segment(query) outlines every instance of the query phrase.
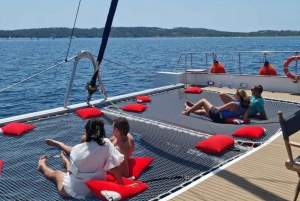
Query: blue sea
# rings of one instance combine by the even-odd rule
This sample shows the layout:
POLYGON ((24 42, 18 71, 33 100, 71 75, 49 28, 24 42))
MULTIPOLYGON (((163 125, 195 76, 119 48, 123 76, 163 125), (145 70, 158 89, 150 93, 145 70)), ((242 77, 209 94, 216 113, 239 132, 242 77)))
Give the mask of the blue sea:
MULTIPOLYGON (((145 73, 141 73, 107 62, 103 61, 100 72, 109 97, 152 88, 155 74, 160 71, 174 71, 180 55, 185 52, 215 52, 238 51, 295 51, 300 49, 300 37, 241 38, 211 38, 206 37, 202 38, 109 38, 104 58, 145 73)), ((0 57, 0 67, 1 71, 0 82, 0 90, 18 82, 63 61, 66 57, 69 39, 13 39, 9 40, 0 39, 1 52, 0 57)), ((73 60, 25 82, 13 88, 0 93, 0 118, 8 117, 63 106, 66 91, 74 62, 73 60)), ((85 102, 87 97, 85 89, 85 83, 90 80, 93 73, 93 67, 88 59, 80 62, 76 73, 69 104, 85 102)), ((68 58, 83 50, 88 51, 97 56, 101 42, 101 38, 84 39, 79 38, 72 40, 68 58)), ((242 73, 251 74, 258 74, 260 68, 263 64, 263 54, 241 55, 242 73)), ((238 73, 238 55, 218 54, 218 60, 223 63, 228 73, 238 73)), ((270 63, 275 66, 279 75, 284 75, 282 67, 284 61, 292 54, 271 54, 266 56, 270 63)), ((205 68, 205 56, 193 56, 193 68, 205 68)), ((176 71, 184 71, 184 60, 182 59, 176 71)), ((104 98, 98 93, 93 95, 93 99, 104 98)), ((211 65, 212 60, 210 55, 210 61, 211 65)))

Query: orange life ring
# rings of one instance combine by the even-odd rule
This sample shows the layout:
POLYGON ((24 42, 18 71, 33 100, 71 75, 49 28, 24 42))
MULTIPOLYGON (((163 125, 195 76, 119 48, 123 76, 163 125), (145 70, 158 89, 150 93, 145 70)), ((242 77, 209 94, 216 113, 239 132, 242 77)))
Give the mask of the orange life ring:
POLYGON ((300 56, 293 56, 291 57, 290 57, 285 61, 284 66, 284 72, 287 76, 288 77, 293 80, 300 80, 300 76, 297 76, 297 77, 289 72, 288 65, 289 67, 290 62, 294 61, 297 57, 298 60, 300 60, 300 56))

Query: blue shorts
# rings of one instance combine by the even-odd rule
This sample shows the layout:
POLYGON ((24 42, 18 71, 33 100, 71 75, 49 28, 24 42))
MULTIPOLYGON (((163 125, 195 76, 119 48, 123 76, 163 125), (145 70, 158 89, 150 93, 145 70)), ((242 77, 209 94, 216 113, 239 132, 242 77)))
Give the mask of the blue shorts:
POLYGON ((224 119, 220 111, 217 110, 216 107, 212 106, 210 110, 209 111, 209 116, 212 120, 213 122, 218 123, 223 123, 224 121, 224 119))

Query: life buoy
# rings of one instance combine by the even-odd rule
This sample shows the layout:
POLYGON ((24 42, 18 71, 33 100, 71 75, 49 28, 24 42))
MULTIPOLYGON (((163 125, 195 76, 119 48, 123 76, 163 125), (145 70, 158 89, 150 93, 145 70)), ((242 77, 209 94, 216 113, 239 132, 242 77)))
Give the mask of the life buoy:
POLYGON ((269 75, 277 76, 277 72, 274 66, 272 65, 267 61, 265 61, 264 64, 260 69, 260 70, 259 74, 262 75, 267 75, 271 76, 269 75))
POLYGON ((216 60, 214 60, 214 61, 210 68, 210 73, 226 73, 225 67, 224 67, 222 63, 221 63, 216 60))
POLYGON ((300 60, 300 56, 293 56, 291 57, 290 57, 285 61, 284 66, 284 72, 287 76, 288 77, 293 80, 300 80, 300 76, 297 76, 297 77, 289 72, 288 65, 289 67, 290 62, 294 61, 297 57, 297 60, 300 60))

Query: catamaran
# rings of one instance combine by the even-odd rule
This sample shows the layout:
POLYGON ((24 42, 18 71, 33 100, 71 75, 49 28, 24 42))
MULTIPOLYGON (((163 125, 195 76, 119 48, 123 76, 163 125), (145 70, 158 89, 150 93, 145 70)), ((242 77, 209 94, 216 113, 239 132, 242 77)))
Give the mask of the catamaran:
MULTIPOLYGON (((136 140, 136 148, 131 158, 153 158, 152 162, 145 167, 138 177, 133 178, 146 184, 150 188, 133 196, 129 200, 291 200, 294 196, 294 189, 297 183, 296 173, 286 170, 284 166, 284 162, 287 156, 282 138, 282 132, 277 113, 280 109, 285 117, 293 115, 299 110, 299 77, 297 72, 299 51, 287 51, 187 52, 181 54, 174 72, 157 72, 152 89, 107 98, 105 87, 101 78, 100 68, 118 0, 113 0, 104 30, 101 46, 96 60, 92 53, 83 50, 76 56, 68 58, 65 62, 75 61, 62 107, 0 119, 1 134, 0 145, 0 156, 2 171, 0 179, 0 200, 65 200, 57 194, 55 185, 46 180, 36 169, 37 160, 41 154, 46 152, 49 157, 48 163, 52 168, 57 169, 61 168, 61 161, 57 149, 45 147, 44 138, 53 138, 69 144, 77 145, 82 134, 81 129, 86 122, 86 118, 78 115, 80 110, 91 108, 101 112, 101 117, 106 123, 107 134, 111 135, 113 119, 119 116, 126 117, 130 123, 130 131, 136 140), (251 119, 250 123, 236 121, 226 124, 213 123, 208 117, 196 115, 186 116, 181 114, 185 101, 195 102, 202 98, 208 99, 215 105, 222 105, 218 92, 222 91, 232 94, 238 89, 244 89, 250 92, 252 85, 258 83, 264 87, 265 106, 268 120, 251 119), (244 55, 261 54, 266 65, 262 66, 264 72, 270 68, 266 62, 269 54, 284 54, 283 60, 286 76, 280 76, 269 74, 252 75, 243 73, 248 63, 242 59, 244 55), (87 92, 87 102, 72 105, 68 104, 76 71, 80 66, 80 61, 84 58, 89 59, 94 68, 93 76, 86 86, 87 92), (234 144, 221 152, 212 154, 195 148, 197 144, 220 134, 233 140, 234 144), (238 59, 236 66, 239 73, 235 74, 216 71, 220 63, 217 57, 221 55, 235 55, 238 59), (265 130, 259 137, 231 136, 234 132, 245 127, 259 127, 265 130), (21 123, 33 126, 27 134, 17 136, 7 136, 7 126, 14 130, 21 123), (99 100, 93 100, 93 93, 101 93, 104 98, 99 100), (178 64, 183 64, 185 70, 177 71, 178 64), (295 63, 295 74, 288 70, 295 63), (190 93, 187 89, 195 90, 190 93), (18 123, 11 126, 14 121, 18 123)), ((106 189, 98 192, 105 200, 119 200, 121 192, 106 189)), ((85 200, 99 200, 98 196, 92 196, 85 200)), ((13 85, 1 90, 0 93, 17 86, 13 85)))

